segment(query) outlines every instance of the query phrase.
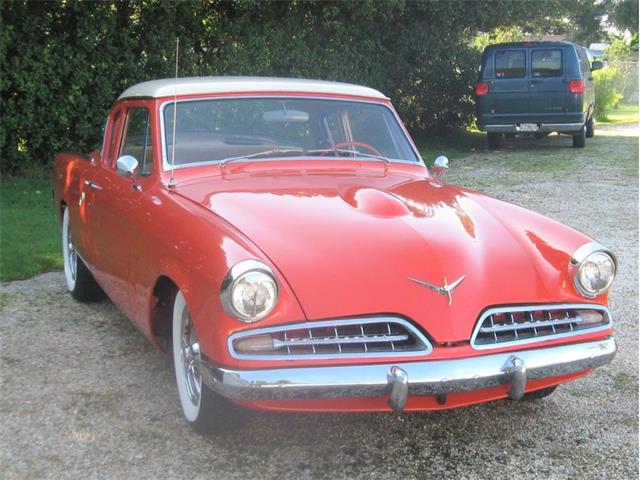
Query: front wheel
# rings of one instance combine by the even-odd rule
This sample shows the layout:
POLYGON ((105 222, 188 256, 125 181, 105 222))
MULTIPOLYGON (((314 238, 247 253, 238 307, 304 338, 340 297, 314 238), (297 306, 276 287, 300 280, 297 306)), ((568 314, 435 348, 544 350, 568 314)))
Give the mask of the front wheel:
POLYGON ((557 385, 555 386, 549 387, 534 391, 525 393, 522 399, 526 401, 542 399, 550 395, 557 389, 557 385))
POLYGON ((174 301, 172 323, 172 346, 174 367, 180 402, 185 418, 196 431, 205 434, 219 431, 232 429, 238 426, 242 417, 240 409, 212 391, 203 383, 198 364, 201 360, 200 345, 184 296, 181 291, 177 291, 174 301))
POLYGON ((83 302, 99 300, 104 296, 103 292, 82 260, 78 255, 71 230, 69 210, 66 206, 63 213, 62 236, 62 247, 63 261, 65 277, 68 289, 73 298, 83 302))

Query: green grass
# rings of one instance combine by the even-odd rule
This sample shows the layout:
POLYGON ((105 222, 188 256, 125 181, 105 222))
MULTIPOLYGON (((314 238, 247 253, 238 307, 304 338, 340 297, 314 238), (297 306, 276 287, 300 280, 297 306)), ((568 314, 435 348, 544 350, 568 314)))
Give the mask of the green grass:
POLYGON ((54 209, 51 195, 52 183, 49 178, 3 178, 0 187, 0 282, 28 278, 39 273, 62 268, 62 260, 59 241, 60 229, 54 209))
POLYGON ((470 154, 486 149, 486 141, 485 134, 476 130, 469 130, 461 129, 440 133, 436 133, 428 137, 419 137, 415 139, 418 148, 422 156, 428 167, 431 167, 436 157, 440 155, 444 155, 448 157, 450 161, 454 161, 458 158, 464 157, 470 154))
POLYGON ((614 109, 606 112, 606 121, 600 121, 596 123, 604 125, 609 124, 639 124, 639 104, 620 104, 614 109))

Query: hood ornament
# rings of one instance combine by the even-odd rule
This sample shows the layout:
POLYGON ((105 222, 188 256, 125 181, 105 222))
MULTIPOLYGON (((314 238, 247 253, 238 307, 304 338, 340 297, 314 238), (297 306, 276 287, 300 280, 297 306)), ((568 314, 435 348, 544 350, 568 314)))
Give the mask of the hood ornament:
POLYGON ((463 275, 452 283, 448 284, 446 277, 444 279, 444 285, 441 287, 419 280, 413 278, 409 278, 409 280, 422 286, 430 289, 437 293, 448 297, 448 305, 451 306, 452 302, 452 298, 451 293, 464 279, 466 275, 463 275))

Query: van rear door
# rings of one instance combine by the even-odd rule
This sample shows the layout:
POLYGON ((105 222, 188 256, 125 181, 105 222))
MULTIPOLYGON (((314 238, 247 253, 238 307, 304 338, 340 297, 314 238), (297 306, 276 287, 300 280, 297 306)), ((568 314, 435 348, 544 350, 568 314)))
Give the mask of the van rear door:
POLYGON ((493 66, 495 80, 489 82, 490 86, 490 113, 496 116, 496 123, 500 123, 499 117, 504 115, 507 122, 511 123, 517 121, 513 116, 527 114, 529 109, 527 98, 528 88, 528 82, 526 73, 526 50, 522 48, 498 48, 494 50, 493 66))
POLYGON ((537 121, 548 122, 553 122, 556 115, 561 115, 567 108, 568 87, 565 78, 565 68, 564 49, 560 47, 553 48, 535 48, 531 50, 529 101, 530 112, 537 121))

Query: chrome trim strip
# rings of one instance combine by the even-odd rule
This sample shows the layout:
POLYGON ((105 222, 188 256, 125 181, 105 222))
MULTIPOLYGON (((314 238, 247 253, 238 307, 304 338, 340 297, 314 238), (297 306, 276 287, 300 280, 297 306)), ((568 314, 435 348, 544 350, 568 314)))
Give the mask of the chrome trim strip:
POLYGON ((384 343, 399 342, 408 340, 410 336, 401 334, 395 335, 380 334, 378 335, 365 335, 359 336, 316 337, 310 338, 290 339, 282 341, 273 339, 274 348, 281 348, 285 347, 329 345, 339 344, 370 343, 384 343))
MULTIPOLYGON (((209 100, 230 100, 248 98, 275 98, 332 100, 337 101, 374 104, 386 107, 392 114, 401 128, 402 133, 406 136, 410 147, 417 159, 417 161, 404 160, 400 159, 389 159, 392 163, 396 163, 425 166, 424 161, 405 128, 404 125, 395 109, 384 103, 383 98, 379 101, 362 99, 345 99, 337 98, 327 94, 291 96, 281 95, 246 95, 220 96, 222 94, 208 95, 202 97, 177 100, 177 103, 185 102, 209 100)), ((160 120, 162 171, 166 172, 171 169, 166 148, 166 143, 164 117, 164 109, 169 104, 173 105, 175 100, 167 100, 160 105, 159 112, 160 120)), ((174 169, 178 169, 198 166, 219 164, 221 160, 211 160, 213 161, 194 162, 186 164, 174 165, 174 169)), ((368 161, 375 162, 380 161, 376 158, 367 159, 362 158, 357 161, 368 161)), ((327 160, 327 157, 311 157, 315 160, 327 160)), ((310 158, 308 157, 292 157, 292 159, 302 160, 310 158)))
MULTIPOLYGON (((489 309, 484 312, 476 323, 471 339, 471 347, 477 350, 483 350, 522 345, 538 342, 570 337, 596 332, 608 329, 612 327, 612 322, 610 313, 607 307, 597 304, 547 304, 545 305, 538 305, 520 306, 514 305, 489 309), (565 309, 573 309, 598 310, 604 312, 607 322, 606 324, 592 328, 588 328, 566 333, 546 335, 515 340, 507 342, 501 342, 493 344, 479 345, 475 343, 478 334, 485 319, 489 316, 498 313, 509 313, 554 310, 562 310, 565 309)), ((539 325, 542 328, 551 324, 539 325)))
POLYGON ((481 333, 498 333, 508 331, 532 329, 533 328, 544 328, 575 323, 579 324, 583 322, 583 319, 579 317, 569 317, 565 319, 549 320, 544 320, 532 322, 526 322, 514 324, 496 325, 489 327, 481 327, 479 331, 481 333))
MULTIPOLYGON (((518 124, 500 124, 484 125, 483 130, 490 133, 536 133, 540 132, 544 133, 549 132, 572 132, 579 131, 584 127, 584 123, 576 123, 556 124, 540 123, 537 131, 521 131, 517 125, 518 124)), ((540 122, 520 122, 523 123, 538 123, 540 122)))
POLYGON ((290 324, 241 331, 229 336, 227 343, 230 354, 233 358, 241 360, 305 360, 328 359, 343 359, 356 358, 416 356, 429 355, 433 349, 431 342, 413 325, 403 318, 382 316, 376 317, 341 319, 290 324), (375 324, 376 323, 387 323, 398 324, 413 334, 416 339, 424 344, 425 348, 421 350, 381 352, 341 353, 321 354, 291 354, 287 355, 249 354, 243 354, 236 352, 233 343, 236 339, 252 336, 295 330, 302 330, 312 328, 337 327, 343 326, 375 324))
POLYGON ((261 370, 234 370, 213 366, 205 360, 198 364, 205 383, 214 391, 227 398, 249 400, 312 399, 381 397, 391 394, 392 407, 402 409, 405 395, 435 395, 474 391, 502 385, 510 385, 509 395, 516 399, 524 392, 527 380, 553 377, 590 370, 610 363, 615 355, 616 347, 613 337, 598 341, 479 356, 461 359, 361 365, 284 368, 261 370))

